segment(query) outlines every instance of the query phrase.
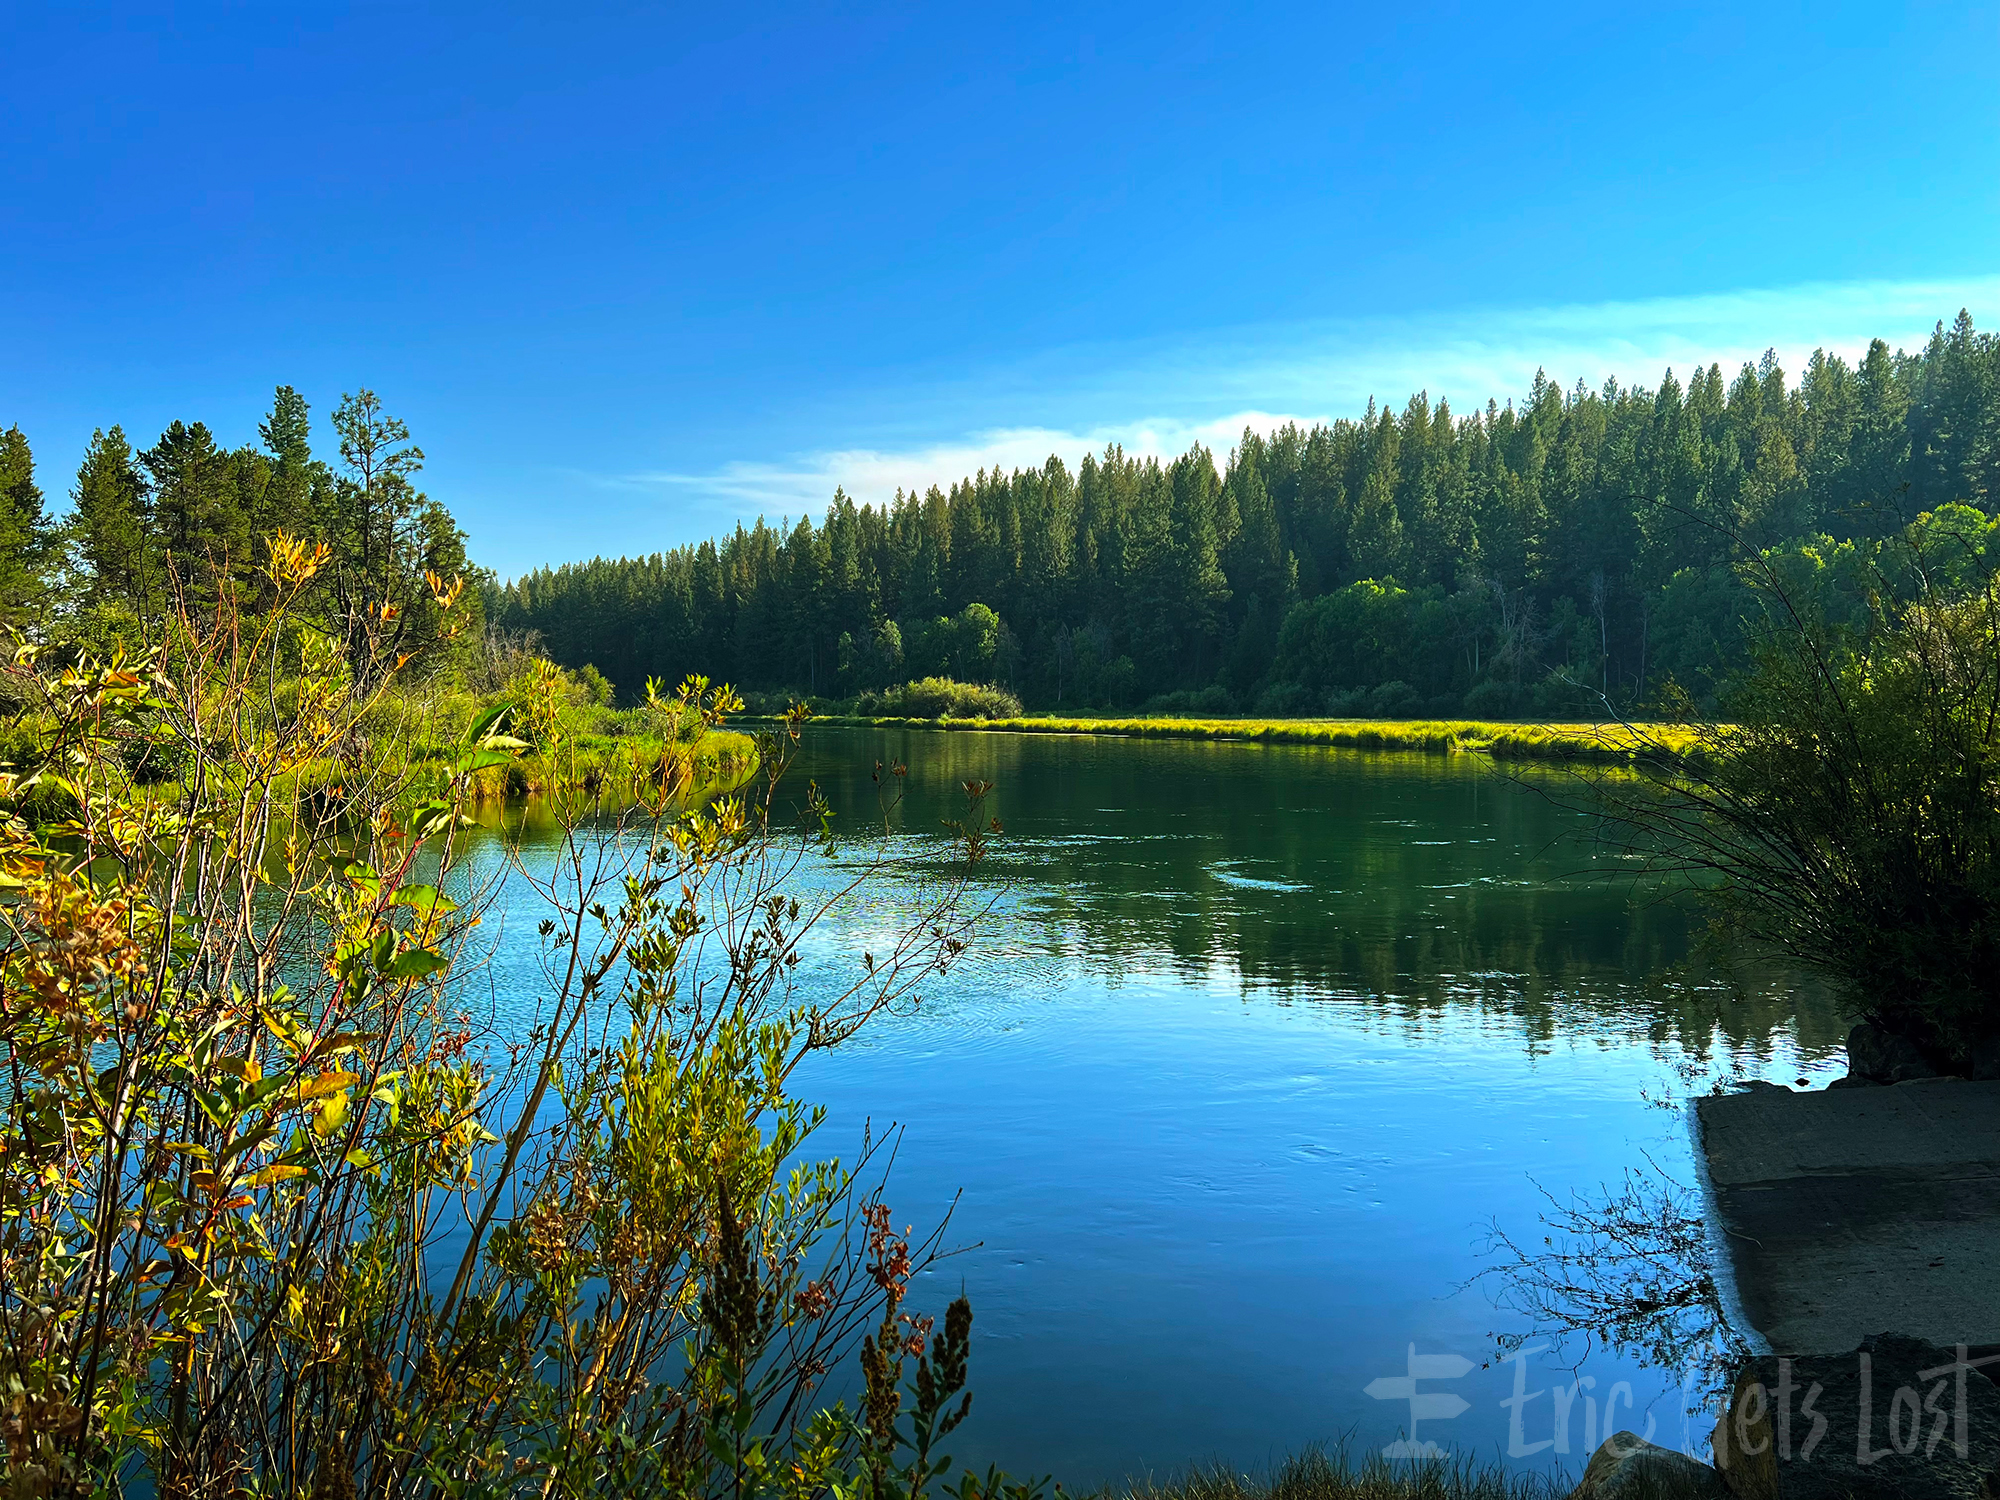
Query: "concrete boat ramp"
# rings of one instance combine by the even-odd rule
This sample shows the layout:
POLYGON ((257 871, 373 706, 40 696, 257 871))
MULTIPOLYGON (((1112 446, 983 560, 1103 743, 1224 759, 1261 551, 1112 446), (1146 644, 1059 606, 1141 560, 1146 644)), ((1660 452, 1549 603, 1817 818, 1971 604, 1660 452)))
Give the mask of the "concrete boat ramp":
POLYGON ((2000 1083, 1939 1080, 1799 1093, 1771 1085, 1696 1101, 1697 1130, 1727 1267, 1734 1272, 1730 1312, 1780 1355, 1853 1351, 1864 1338, 1890 1330, 1942 1347, 2000 1345, 2000 1083))

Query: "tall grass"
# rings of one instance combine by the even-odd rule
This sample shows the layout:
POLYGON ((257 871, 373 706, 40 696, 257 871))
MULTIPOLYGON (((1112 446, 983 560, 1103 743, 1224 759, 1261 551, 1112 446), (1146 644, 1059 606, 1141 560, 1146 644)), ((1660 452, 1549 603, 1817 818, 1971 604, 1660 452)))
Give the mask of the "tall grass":
POLYGON ((1103 1490, 1098 1500, 1558 1500, 1570 1492, 1570 1482, 1556 1476, 1511 1474, 1497 1464, 1483 1464, 1461 1455, 1394 1465, 1372 1453, 1358 1464, 1345 1452, 1314 1449, 1288 1459, 1269 1476, 1247 1474, 1221 1466, 1198 1467, 1163 1481, 1151 1481, 1103 1490))

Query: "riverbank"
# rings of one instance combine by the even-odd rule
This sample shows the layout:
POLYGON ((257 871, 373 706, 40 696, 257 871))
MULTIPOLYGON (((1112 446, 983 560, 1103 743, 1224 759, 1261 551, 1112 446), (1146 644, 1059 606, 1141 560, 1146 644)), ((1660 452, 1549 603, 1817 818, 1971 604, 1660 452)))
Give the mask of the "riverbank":
POLYGON ((1312 1449, 1284 1460, 1273 1473, 1249 1474, 1220 1466, 1197 1467, 1165 1479, 1133 1482, 1100 1490, 1090 1500, 1564 1500, 1573 1493, 1574 1481, 1563 1476, 1509 1471, 1497 1462, 1457 1453, 1412 1463, 1392 1464, 1373 1454, 1358 1462, 1343 1450, 1312 1449))
POLYGON ((755 740, 749 734, 713 729, 692 744, 656 735, 583 734, 551 763, 531 751, 501 766, 486 767, 471 776, 466 790, 474 801, 513 800, 561 788, 608 795, 626 795, 673 780, 671 765, 676 757, 686 757, 698 795, 727 790, 750 778, 760 762, 755 740))
POLYGON ((1676 761, 1702 753, 1701 731, 1675 724, 1521 723, 1455 720, 1405 721, 1355 719, 1296 719, 1024 716, 992 719, 826 716, 816 722, 863 727, 920 728, 978 732, 1001 732, 1239 741, 1432 754, 1477 753, 1500 759, 1609 762, 1676 761))

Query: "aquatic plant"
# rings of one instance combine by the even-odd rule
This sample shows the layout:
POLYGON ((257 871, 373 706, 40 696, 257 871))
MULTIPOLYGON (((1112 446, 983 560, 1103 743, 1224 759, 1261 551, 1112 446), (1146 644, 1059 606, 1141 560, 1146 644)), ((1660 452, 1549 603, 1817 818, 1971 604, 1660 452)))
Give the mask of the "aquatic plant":
POLYGON ((1498 1463, 1481 1463, 1463 1456, 1394 1463, 1372 1453, 1357 1461, 1345 1448, 1313 1448, 1289 1457, 1269 1474, 1251 1474, 1220 1466, 1198 1467, 1166 1479, 1104 1489, 1099 1500, 1558 1500, 1570 1491, 1570 1482, 1558 1476, 1509 1471, 1498 1463))

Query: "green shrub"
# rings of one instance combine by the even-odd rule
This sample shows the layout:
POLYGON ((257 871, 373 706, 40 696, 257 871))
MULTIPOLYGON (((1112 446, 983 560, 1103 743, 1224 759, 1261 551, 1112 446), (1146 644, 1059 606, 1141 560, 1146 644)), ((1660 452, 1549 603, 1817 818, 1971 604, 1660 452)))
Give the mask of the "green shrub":
POLYGON ((1875 568, 1872 614, 1859 622, 1823 607, 1813 572, 1769 555, 1750 561, 1744 574, 1764 612, 1750 627, 1752 667, 1722 692, 1729 726, 1696 729, 1699 750, 1673 775, 1657 769, 1649 783, 1601 783, 1597 801, 1658 864, 1689 874, 1723 926, 1834 982, 1859 1016, 1916 1043, 1940 1069, 1966 1074, 2000 1039, 2000 575, 1967 590, 1947 592, 1932 581, 1951 572, 1921 555, 1930 541, 1914 526, 1904 539, 1911 565, 1875 568))
MULTIPOLYGON (((611 814, 581 786, 569 680, 546 663, 525 676, 526 698, 444 725, 353 692, 344 642, 320 636, 289 662, 268 645, 282 633, 208 616, 181 619, 142 657, 34 674, 47 762, 84 791, 61 830, 41 832, 19 815, 40 787, 29 775, 0 783, 0 1067, 0 1381, 7 1393, 0 1490, 4 1495, 341 1496, 571 1500, 597 1495, 922 1498, 942 1475, 936 1444, 962 1416, 971 1307, 954 1301, 935 1340, 905 1299, 936 1246, 898 1234, 878 1197, 810 1140, 820 1116, 787 1082, 808 1051, 836 1044, 964 951, 959 879, 926 888, 909 927, 854 990, 807 1000, 788 981, 814 917, 782 884, 825 834, 772 811, 801 723, 758 737, 755 785, 713 804, 688 795, 705 739, 737 701, 693 678, 661 712, 698 722, 673 748, 654 795, 611 814), (493 897, 462 843, 475 781, 532 769, 548 780, 534 863, 512 842, 501 851, 541 905, 537 1025, 495 1039, 465 1014, 481 912, 493 897), (416 722, 450 747, 435 762, 356 748, 416 722), (860 1344, 860 1402, 826 1405, 820 1390, 860 1344), (178 775, 151 787, 133 742, 164 747, 178 775), (271 682, 296 674, 274 709, 271 682)), ((1031 1500, 1034 1490, 996 1477, 959 1483, 964 1500, 1031 1500)), ((272 578, 295 601, 308 568, 272 578)))
POLYGON ((1018 717, 1023 711, 1019 700, 1011 693, 995 685, 970 684, 934 675, 877 693, 864 693, 858 701, 857 712, 865 716, 888 717, 990 719, 1018 717))

